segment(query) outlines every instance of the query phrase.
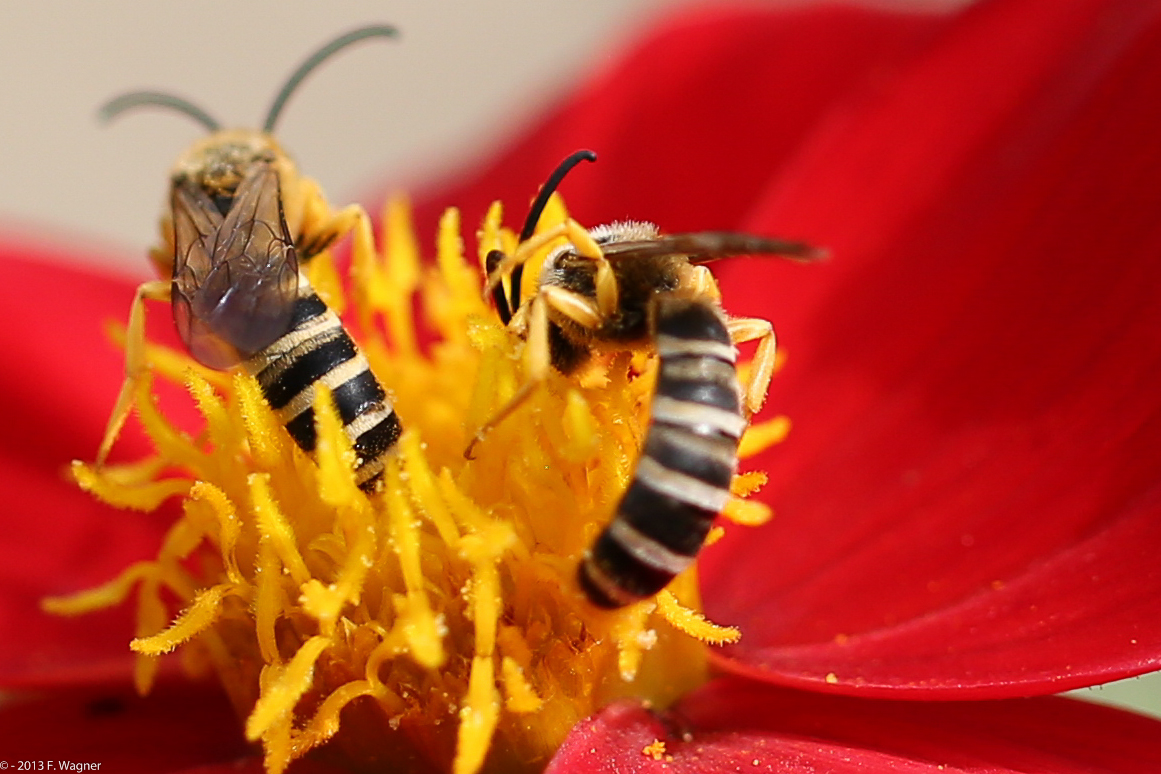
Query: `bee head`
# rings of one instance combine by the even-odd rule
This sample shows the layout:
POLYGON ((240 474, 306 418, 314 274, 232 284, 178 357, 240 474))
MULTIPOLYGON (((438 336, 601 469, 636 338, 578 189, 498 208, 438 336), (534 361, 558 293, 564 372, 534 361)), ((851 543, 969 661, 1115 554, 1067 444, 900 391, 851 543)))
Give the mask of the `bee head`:
POLYGON ((267 113, 260 130, 223 130, 220 123, 206 111, 191 101, 169 93, 152 91, 134 91, 116 97, 101 107, 98 114, 102 121, 109 121, 130 110, 149 106, 166 108, 185 115, 206 128, 211 134, 195 144, 180 157, 172 173, 173 182, 193 181, 210 195, 223 215, 228 211, 236 188, 252 165, 258 161, 274 162, 280 175, 295 175, 294 166, 273 138, 274 129, 288 101, 308 75, 336 53, 362 40, 375 37, 395 37, 396 31, 393 27, 382 25, 368 25, 339 36, 310 55, 290 76, 279 91, 267 113))
POLYGON ((181 155, 174 166, 171 176, 172 184, 190 182, 205 191, 223 216, 230 210, 237 186, 256 162, 273 163, 282 181, 292 180, 296 173, 293 163, 271 134, 262 131, 243 129, 217 131, 198 141, 181 155))
MULTIPOLYGON (((396 29, 383 25, 368 25, 339 36, 313 53, 289 77, 277 94, 267 113, 260 129, 224 130, 219 122, 200 106, 180 96, 160 91, 132 91, 111 99, 99 109, 98 118, 106 123, 129 111, 144 107, 163 108, 186 116, 208 130, 209 135, 197 142, 180 156, 171 173, 171 185, 190 182, 209 196, 215 208, 225 217, 233 204, 236 191, 250 169, 259 162, 273 165, 279 182, 288 221, 296 234, 302 212, 302 193, 289 195, 291 202, 287 202, 288 191, 309 190, 309 186, 297 186, 299 176, 294 164, 273 137, 274 130, 288 101, 307 76, 334 54, 361 40, 378 37, 395 37, 396 29)), ((174 227, 172 214, 167 208, 161 219, 162 243, 149 250, 151 259, 163 277, 173 268, 174 227)))

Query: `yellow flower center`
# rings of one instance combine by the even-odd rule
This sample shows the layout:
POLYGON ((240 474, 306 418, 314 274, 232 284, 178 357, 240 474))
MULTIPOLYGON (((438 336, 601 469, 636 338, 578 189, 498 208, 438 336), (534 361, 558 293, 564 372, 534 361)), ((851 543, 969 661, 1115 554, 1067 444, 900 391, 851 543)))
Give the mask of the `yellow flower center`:
MULTIPOLYGON (((524 379, 520 354, 524 343, 504 328, 482 298, 480 273, 465 260, 455 210, 442 218, 434 267, 421 263, 405 203, 386 207, 382 251, 353 267, 358 338, 378 378, 392 394, 405 430, 387 466, 381 493, 359 491, 352 475, 354 457, 327 394, 315 401, 319 444, 313 457, 298 450, 249 376, 207 372, 182 353, 150 345, 151 370, 186 385, 206 423, 195 438, 174 427, 158 409, 148 379, 137 385, 137 413, 158 452, 137 463, 100 468, 74 462, 75 480, 106 503, 149 511, 170 497, 181 497, 184 507, 154 560, 139 562, 102 587, 44 603, 54 613, 77 614, 119 603, 137 588, 136 682, 142 693, 150 688, 159 655, 180 648, 189 672, 216 670, 254 741, 262 741, 268 771, 277 774, 314 747, 357 767, 428 768, 464 773, 540 769, 576 723, 612 700, 632 696, 662 707, 705 679, 705 644, 737 640, 737 630, 710 624, 699 615, 695 572, 689 570, 655 598, 612 612, 589 605, 575 582, 577 562, 606 522, 631 477, 646 426, 656 363, 650 355, 614 356, 572 380, 554 373, 545 387, 479 445, 471 461, 462 454, 473 432, 510 399, 524 379), (425 348, 417 341, 412 303, 418 297, 435 341, 425 348)), ((765 481, 761 473, 739 475, 726 515, 741 523, 759 523, 770 516, 764 505, 740 499, 765 481)), ((308 267, 312 284, 337 312, 346 303, 329 255, 323 253, 308 267)), ((778 441, 788 426, 780 419, 754 427, 743 442, 743 456, 778 441)), ((494 246, 514 247, 495 205, 480 234, 481 255, 494 246)), ((557 201, 542 221, 548 229, 566 216, 557 201)))

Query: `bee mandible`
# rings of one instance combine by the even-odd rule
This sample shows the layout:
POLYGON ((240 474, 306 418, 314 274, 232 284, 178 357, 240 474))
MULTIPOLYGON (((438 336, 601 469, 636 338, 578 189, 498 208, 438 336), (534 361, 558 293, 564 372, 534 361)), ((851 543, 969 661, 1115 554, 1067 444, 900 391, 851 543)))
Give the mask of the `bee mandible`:
POLYGON ((401 433, 401 424, 386 393, 336 314, 325 305, 301 270, 301 266, 353 229, 362 230, 369 238, 355 241, 355 250, 370 242, 368 216, 358 204, 333 212, 316 182, 300 174, 272 134, 287 100, 307 76, 334 54, 363 39, 396 35, 393 27, 372 24, 341 35, 314 52, 286 81, 267 114, 261 130, 243 129, 225 130, 201 108, 177 96, 156 92, 133 92, 109 101, 99 113, 107 121, 130 109, 150 105, 178 110, 202 124, 211 133, 180 156, 170 175, 170 205, 162 221, 163 241, 150 255, 164 279, 142 284, 136 291, 127 332, 126 377, 98 452, 97 465, 103 464, 130 411, 135 384, 144 373, 144 301, 171 301, 175 324, 191 355, 206 367, 222 369, 240 365, 257 379, 263 394, 297 444, 309 454, 316 445, 313 403, 318 386, 326 384, 357 455, 356 481, 370 492, 381 478, 385 456, 401 433))
POLYGON ((486 286, 504 323, 526 340, 524 353, 527 382, 474 436, 465 456, 544 383, 551 367, 566 375, 575 373, 598 352, 655 350, 659 365, 644 444, 631 479, 611 521, 587 551, 578 570, 579 585, 596 607, 617 608, 654 595, 694 561, 716 516, 724 509, 737 465, 737 448, 750 417, 762 407, 774 370, 776 345, 772 323, 758 318, 728 318, 721 308, 719 290, 705 263, 728 256, 770 254, 808 262, 824 255, 805 243, 730 232, 709 232, 663 235, 649 222, 621 221, 587 230, 571 219, 536 234, 537 223, 550 195, 573 166, 597 158, 591 151, 577 151, 559 165, 536 197, 512 255, 493 249, 485 258, 486 286), (567 243, 548 252, 533 289, 522 301, 521 268, 532 255, 563 235, 567 243), (758 341, 748 383, 743 387, 736 372, 736 343, 758 341), (511 295, 505 296, 503 278, 509 277, 511 295))

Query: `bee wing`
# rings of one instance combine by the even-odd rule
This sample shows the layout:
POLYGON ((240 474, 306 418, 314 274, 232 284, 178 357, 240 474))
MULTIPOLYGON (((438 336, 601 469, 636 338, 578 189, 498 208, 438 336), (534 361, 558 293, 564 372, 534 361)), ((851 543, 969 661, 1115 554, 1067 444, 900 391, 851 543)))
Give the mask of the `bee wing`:
POLYGON ((673 255, 686 255, 695 265, 727 257, 742 255, 779 255, 802 261, 816 260, 825 256, 824 252, 805 243, 733 232, 701 232, 660 236, 654 239, 613 242, 602 246, 602 251, 609 260, 616 260, 673 255))
POLYGON ((174 184, 172 195, 175 254, 173 282, 173 311, 178 330, 194 358, 212 368, 226 368, 268 346, 288 330, 298 292, 297 255, 283 217, 278 176, 272 165, 260 161, 252 166, 237 188, 230 210, 223 218, 210 198, 200 187, 188 182, 174 184))

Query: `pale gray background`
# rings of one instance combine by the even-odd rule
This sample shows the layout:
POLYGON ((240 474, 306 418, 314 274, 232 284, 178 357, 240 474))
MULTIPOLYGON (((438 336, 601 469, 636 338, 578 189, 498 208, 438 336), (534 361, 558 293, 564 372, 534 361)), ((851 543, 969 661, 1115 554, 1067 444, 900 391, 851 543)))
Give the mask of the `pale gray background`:
MULTIPOLYGON (((98 105, 127 90, 150 88, 178 93, 200 104, 226 126, 256 126, 283 80, 306 54, 340 32, 371 22, 395 24, 402 32, 397 41, 367 40, 334 58, 308 80, 284 113, 277 132, 304 171, 318 179, 334 201, 347 201, 378 181, 430 180, 483 156, 551 102, 564 85, 603 65, 654 16, 684 0, 491 0, 484 2, 433 0, 188 0, 178 3, 155 0, 4 0, 0 5, 0 157, 5 180, 0 187, 0 229, 86 243, 85 256, 142 278, 148 270, 142 251, 153 240, 169 168, 177 154, 204 131, 186 118, 158 110, 135 111, 104 127, 95 118, 98 105)), ((880 6, 953 5, 963 0, 880 0, 880 6)))
MULTIPOLYGON (((484 2, 433 0, 188 0, 178 3, 155 0, 4 0, 0 7, 0 144, 0 233, 80 247, 85 260, 131 277, 146 279, 145 248, 153 242, 168 170, 179 151, 204 132, 189 120, 157 110, 130 114, 105 127, 94 118, 99 104, 129 89, 154 88, 181 94, 200 104, 225 125, 255 126, 286 76, 307 53, 340 32, 371 22, 395 24, 403 33, 397 41, 367 41, 333 59, 307 82, 284 114, 278 134, 300 164, 338 202, 347 201, 380 180, 428 181, 484 156, 554 99, 564 85, 603 65, 654 16, 687 0, 491 0, 484 2)), ((1136 704, 1161 716, 1161 679, 1156 675, 1077 693, 1085 699, 1136 704)), ((965 0, 879 0, 878 4, 897 7, 950 6, 965 0)))

